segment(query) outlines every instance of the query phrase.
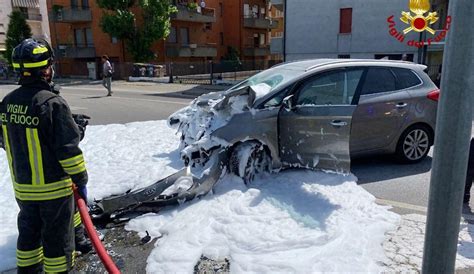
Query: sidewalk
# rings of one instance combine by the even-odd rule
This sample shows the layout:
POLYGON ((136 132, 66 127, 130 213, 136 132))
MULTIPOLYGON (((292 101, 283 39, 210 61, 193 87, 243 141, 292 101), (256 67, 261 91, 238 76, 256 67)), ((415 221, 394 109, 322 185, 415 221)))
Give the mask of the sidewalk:
MULTIPOLYGON (((426 220, 426 216, 417 214, 410 214, 408 215, 402 215, 400 225, 393 231, 387 233, 387 238, 383 245, 388 261, 383 263, 387 272, 407 273, 408 272, 421 272, 426 220)), ((456 261, 456 273, 474 273, 474 216, 470 215, 464 215, 461 224, 459 236, 458 251, 456 261)))

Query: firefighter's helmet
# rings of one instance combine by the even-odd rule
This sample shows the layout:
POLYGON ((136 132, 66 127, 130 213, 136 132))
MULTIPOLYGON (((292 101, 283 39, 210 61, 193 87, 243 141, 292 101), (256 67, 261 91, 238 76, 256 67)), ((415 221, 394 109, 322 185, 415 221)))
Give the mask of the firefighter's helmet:
POLYGON ((54 54, 52 49, 46 41, 38 39, 29 38, 22 41, 19 45, 14 48, 12 55, 12 60, 13 68, 19 71, 22 77, 36 76, 40 76, 40 72, 45 68, 51 65, 54 59, 54 54))

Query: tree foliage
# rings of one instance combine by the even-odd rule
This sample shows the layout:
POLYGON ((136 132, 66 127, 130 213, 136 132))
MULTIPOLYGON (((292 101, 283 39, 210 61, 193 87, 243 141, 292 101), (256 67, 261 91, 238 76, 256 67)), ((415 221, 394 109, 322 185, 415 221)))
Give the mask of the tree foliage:
POLYGON ((98 6, 105 10, 100 24, 103 31, 125 42, 128 51, 136 62, 145 62, 154 58, 155 56, 151 49, 153 43, 169 35, 171 23, 170 18, 171 14, 178 10, 171 4, 170 0, 97 0, 98 6))
POLYGON ((6 34, 6 50, 3 54, 5 58, 11 63, 11 57, 13 49, 25 39, 32 37, 31 27, 27 23, 24 15, 19 11, 13 11, 9 16, 8 30, 6 34))

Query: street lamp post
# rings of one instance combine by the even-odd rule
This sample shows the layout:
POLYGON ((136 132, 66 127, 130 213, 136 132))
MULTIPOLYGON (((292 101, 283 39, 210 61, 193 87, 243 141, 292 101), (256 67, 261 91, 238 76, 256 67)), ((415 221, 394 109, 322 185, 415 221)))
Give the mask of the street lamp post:
POLYGON ((454 273, 464 189, 471 133, 474 92, 474 33, 472 29, 474 22, 474 0, 457 0, 449 2, 449 13, 453 19, 446 41, 441 84, 441 93, 438 110, 436 134, 429 197, 429 201, 423 258, 422 273, 454 273))

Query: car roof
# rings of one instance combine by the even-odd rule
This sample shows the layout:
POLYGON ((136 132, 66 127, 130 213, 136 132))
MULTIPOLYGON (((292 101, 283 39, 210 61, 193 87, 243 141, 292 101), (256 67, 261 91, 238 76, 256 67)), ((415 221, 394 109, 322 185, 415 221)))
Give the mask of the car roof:
POLYGON ((382 66, 399 67, 413 69, 418 70, 422 70, 426 69, 426 65, 417 64, 410 62, 406 61, 386 60, 364 59, 309 59, 307 60, 303 60, 286 62, 275 66, 275 67, 279 66, 284 67, 299 69, 303 70, 307 72, 312 70, 318 68, 329 65, 335 65, 333 66, 343 65, 358 66, 356 65, 365 66, 382 66))

